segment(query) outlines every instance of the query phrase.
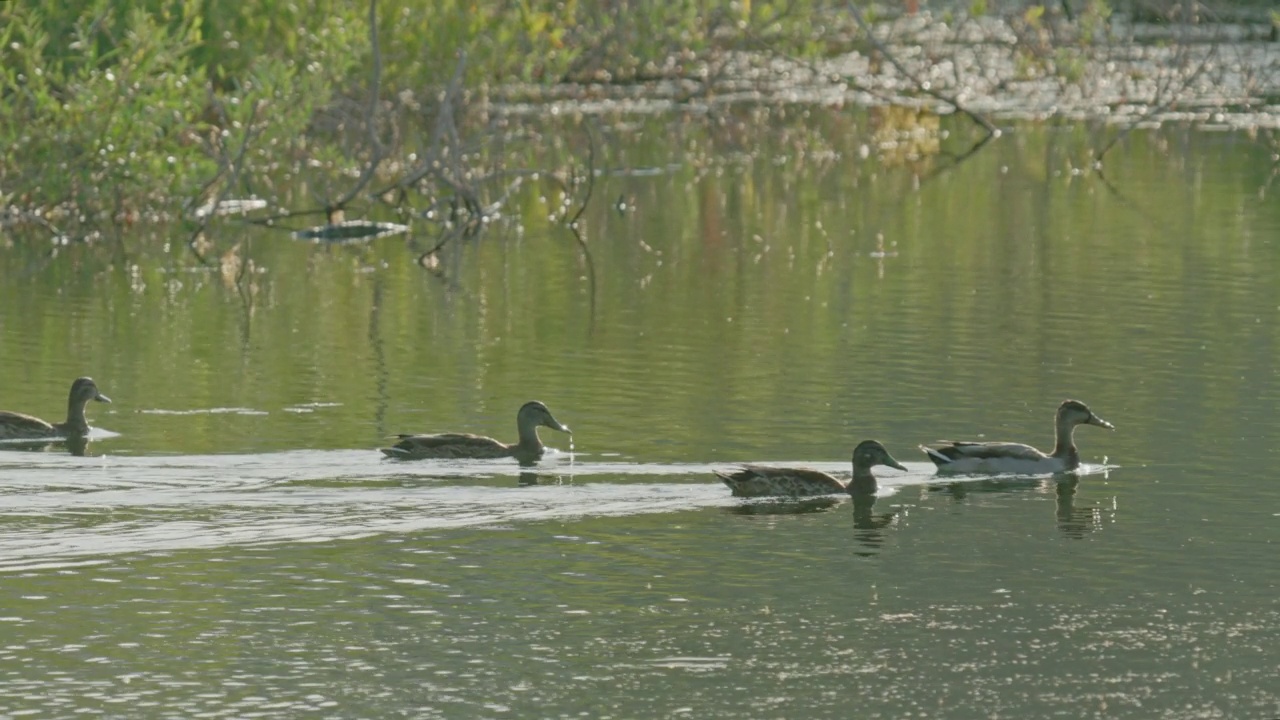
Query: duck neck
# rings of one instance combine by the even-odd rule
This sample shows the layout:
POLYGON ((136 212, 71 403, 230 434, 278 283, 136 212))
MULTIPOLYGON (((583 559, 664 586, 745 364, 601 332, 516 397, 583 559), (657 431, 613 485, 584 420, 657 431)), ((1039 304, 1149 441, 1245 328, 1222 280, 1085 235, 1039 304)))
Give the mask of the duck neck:
POLYGON ((516 446, 517 450, 523 453, 541 453, 543 446, 538 435, 537 424, 533 422, 526 422, 523 418, 518 420, 518 442, 516 446))
POLYGON ((870 468, 861 466, 855 463, 853 467, 853 477, 850 483, 847 487, 847 491, 851 494, 863 494, 874 493, 877 488, 877 481, 870 468))
POLYGON ((1055 446, 1051 457, 1062 459, 1066 462, 1068 469, 1074 469, 1079 463, 1078 451, 1074 443, 1074 436, 1075 425, 1060 417, 1056 422, 1055 435, 1055 446))
POLYGON ((85 415, 86 400, 79 400, 73 396, 68 401, 67 419, 63 424, 63 428, 66 432, 83 435, 88 433, 89 427, 85 415))

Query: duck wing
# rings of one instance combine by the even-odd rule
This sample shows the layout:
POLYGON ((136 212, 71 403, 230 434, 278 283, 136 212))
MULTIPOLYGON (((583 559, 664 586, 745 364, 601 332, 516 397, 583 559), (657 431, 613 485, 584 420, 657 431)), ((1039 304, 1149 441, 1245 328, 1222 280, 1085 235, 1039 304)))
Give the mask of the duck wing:
POLYGON ((979 459, 997 459, 1001 458, 1033 461, 1044 460, 1047 456, 1036 448, 1025 444, 1005 442, 941 441, 926 450, 927 453, 932 450, 954 460, 966 458, 979 459))
POLYGON ((941 473, 1028 473, 1055 472, 1061 470, 1061 462, 1028 445, 1004 442, 968 442, 945 441, 929 446, 920 446, 941 473))
POLYGON ((845 484, 825 473, 807 468, 789 468, 752 465, 742 465, 736 472, 715 471, 716 475, 731 489, 733 495, 739 497, 807 497, 845 492, 845 484))
POLYGON ((59 434, 56 428, 48 422, 32 416, 20 413, 0 411, 0 439, 26 439, 54 437, 59 434))
POLYGON ((443 433, 445 434, 397 435, 400 440, 391 447, 379 449, 389 457, 422 459, 427 458, 490 458, 505 457, 511 454, 510 447, 490 437, 461 433, 443 433))

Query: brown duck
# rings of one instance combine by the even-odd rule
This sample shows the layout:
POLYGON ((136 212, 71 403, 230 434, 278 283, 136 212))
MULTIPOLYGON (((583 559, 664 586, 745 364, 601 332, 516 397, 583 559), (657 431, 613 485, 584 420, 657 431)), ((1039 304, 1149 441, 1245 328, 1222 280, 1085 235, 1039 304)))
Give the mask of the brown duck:
POLYGON ((74 381, 69 392, 66 421, 59 423, 50 423, 39 418, 21 413, 0 411, 0 439, 21 439, 74 438, 86 436, 90 429, 85 416, 85 407, 89 401, 105 402, 110 403, 110 399, 101 393, 93 380, 88 377, 81 377, 74 381))
POLYGON ((390 447, 379 449, 389 457, 404 459, 455 458, 484 459, 514 457, 524 462, 538 460, 546 450, 539 437, 537 428, 541 426, 570 434, 571 430, 556 420, 543 402, 533 401, 524 404, 517 413, 518 442, 507 444, 490 437, 461 433, 427 434, 406 434, 396 435, 401 440, 390 447))
POLYGON ((852 458, 853 479, 847 484, 825 473, 813 469, 744 465, 734 473, 716 471, 716 475, 731 489, 733 495, 739 497, 808 497, 844 493, 863 495, 876 492, 877 482, 871 470, 874 465, 884 465, 905 471, 905 467, 893 458, 882 444, 874 440, 868 440, 860 443, 854 450, 852 458))

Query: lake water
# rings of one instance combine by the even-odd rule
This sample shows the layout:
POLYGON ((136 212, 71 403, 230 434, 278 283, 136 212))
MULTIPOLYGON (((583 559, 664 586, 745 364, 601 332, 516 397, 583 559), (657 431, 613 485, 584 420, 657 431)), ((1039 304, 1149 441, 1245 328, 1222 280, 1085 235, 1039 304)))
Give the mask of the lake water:
POLYGON ((90 374, 115 402, 88 408, 96 433, 83 458, 61 449, 0 452, 0 717, 211 717, 1260 718, 1280 714, 1280 413, 1280 222, 1274 149, 1263 137, 1175 128, 1134 132, 1108 153, 1103 177, 1086 169, 1102 139, 1082 126, 1016 126, 956 167, 964 120, 944 118, 941 147, 892 145, 892 126, 876 113, 816 110, 751 135, 654 120, 612 132, 584 224, 589 264, 569 232, 549 221, 555 185, 528 181, 487 234, 447 246, 434 273, 414 262, 432 234, 336 248, 300 243, 274 231, 224 225, 212 239, 253 262, 243 283, 194 261, 178 228, 167 245, 140 237, 55 248, 42 239, 19 239, 0 252, 0 406, 59 420, 72 378, 90 374), (946 437, 1017 440, 1050 447, 1053 409, 1066 397, 1084 401, 1118 430, 1081 427, 1076 437, 1089 470, 1075 481, 938 479, 916 444, 946 437), (910 472, 883 469, 875 506, 855 508, 847 498, 791 503, 734 500, 710 472, 742 461, 795 462, 846 474, 852 447, 863 438, 881 439, 910 472), (394 432, 460 430, 514 439, 514 411, 540 398, 575 435, 542 432, 555 451, 523 474, 514 462, 385 462, 376 450, 394 432))

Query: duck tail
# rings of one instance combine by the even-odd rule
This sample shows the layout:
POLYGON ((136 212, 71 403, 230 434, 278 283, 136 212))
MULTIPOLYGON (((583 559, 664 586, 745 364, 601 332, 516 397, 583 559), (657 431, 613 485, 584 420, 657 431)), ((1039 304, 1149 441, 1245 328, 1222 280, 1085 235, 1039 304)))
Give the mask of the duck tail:
POLYGON ((924 445, 920 445, 919 448, 939 467, 952 463, 952 459, 940 452, 934 449, 924 445))
POLYGON ((737 485, 737 479, 731 474, 727 472, 718 470, 712 472, 727 486, 732 489, 735 489, 737 485))

